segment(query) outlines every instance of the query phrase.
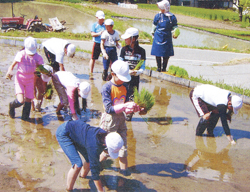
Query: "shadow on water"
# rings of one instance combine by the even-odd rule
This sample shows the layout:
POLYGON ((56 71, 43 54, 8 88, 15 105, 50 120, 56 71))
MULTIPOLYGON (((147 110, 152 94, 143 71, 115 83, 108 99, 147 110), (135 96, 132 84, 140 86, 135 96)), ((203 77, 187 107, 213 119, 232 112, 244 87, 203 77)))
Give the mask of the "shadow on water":
POLYGON ((186 171, 184 169, 185 164, 174 163, 170 163, 162 164, 159 163, 155 164, 143 164, 137 165, 134 167, 130 167, 133 169, 135 169, 137 174, 146 173, 149 175, 151 175, 163 177, 169 177, 176 178, 187 177, 188 175, 186 171))
MULTIPOLYGON (((250 132, 248 131, 236 129, 230 129, 231 135, 233 135, 234 139, 241 139, 243 138, 250 139, 250 132)), ((224 135, 224 131, 223 127, 217 127, 214 129, 214 133, 215 137, 218 137, 222 135, 223 133, 224 135)))

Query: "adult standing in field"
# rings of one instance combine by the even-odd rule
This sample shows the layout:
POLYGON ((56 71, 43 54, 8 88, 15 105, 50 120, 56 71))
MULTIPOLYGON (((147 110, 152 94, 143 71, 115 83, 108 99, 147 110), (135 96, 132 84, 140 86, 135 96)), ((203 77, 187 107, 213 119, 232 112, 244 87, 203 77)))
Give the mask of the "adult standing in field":
POLYGON ((75 54, 76 47, 75 45, 70 43, 66 40, 61 39, 57 38, 51 38, 42 43, 42 46, 43 44, 45 54, 49 62, 53 68, 54 72, 61 71, 65 71, 64 65, 63 62, 64 56, 66 55, 69 57, 73 58, 75 54))
MULTIPOLYGON (((174 30, 178 27, 177 22, 175 15, 170 12, 170 4, 167 0, 163 0, 163 1, 157 3, 157 5, 160 10, 160 12, 155 15, 153 22, 153 27, 152 31, 153 41, 152 47, 151 54, 152 55, 156 56, 157 68, 157 72, 166 71, 167 66, 169 58, 169 57, 174 55, 173 45, 172 41, 172 32, 174 30)), ((174 38, 178 38, 175 36, 173 36, 174 38)))
POLYGON ((92 74, 93 72, 95 61, 96 60, 99 58, 101 51, 100 45, 101 41, 101 36, 104 30, 106 29, 104 23, 105 16, 103 11, 97 11, 95 17, 96 15, 97 22, 94 23, 91 28, 91 35, 93 38, 94 43, 93 46, 92 51, 92 55, 89 63, 90 73, 92 74))

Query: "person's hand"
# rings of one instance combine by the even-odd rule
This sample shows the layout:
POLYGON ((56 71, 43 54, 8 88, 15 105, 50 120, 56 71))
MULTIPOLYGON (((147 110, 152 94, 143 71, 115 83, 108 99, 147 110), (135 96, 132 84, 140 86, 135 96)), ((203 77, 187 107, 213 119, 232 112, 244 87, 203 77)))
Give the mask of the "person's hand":
POLYGON ((137 71, 135 70, 129 70, 129 74, 132 75, 136 75, 137 71))
POLYGON ((139 105, 134 102, 129 102, 125 103, 125 105, 126 109, 125 107, 125 113, 128 114, 135 112, 141 111, 140 110, 140 109, 139 105))
POLYGON ((8 72, 7 72, 5 77, 6 79, 10 79, 11 80, 13 76, 12 70, 8 70, 8 72))
POLYGON ((109 57, 108 56, 106 52, 104 53, 103 54, 104 59, 108 60, 109 57))
POLYGON ((178 39, 177 38, 174 34, 173 37, 174 39, 178 39))

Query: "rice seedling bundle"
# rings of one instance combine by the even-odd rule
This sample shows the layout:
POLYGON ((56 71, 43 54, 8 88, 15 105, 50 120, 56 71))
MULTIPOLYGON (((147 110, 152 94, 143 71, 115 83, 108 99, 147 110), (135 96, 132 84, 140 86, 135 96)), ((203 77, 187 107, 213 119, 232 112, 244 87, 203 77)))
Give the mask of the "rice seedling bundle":
POLYGON ((46 75, 50 76, 51 74, 49 70, 48 72, 47 68, 46 70, 43 65, 40 65, 36 68, 36 72, 37 71, 46 75))
POLYGON ((144 62, 144 60, 140 60, 134 69, 135 70, 139 70, 143 64, 144 62))
POLYGON ((141 107, 139 108, 144 108, 144 112, 143 110, 140 114, 145 114, 152 108, 155 103, 155 98, 152 93, 147 90, 144 87, 140 92, 140 94, 135 86, 134 91, 134 102, 138 104, 141 107))
POLYGON ((52 98, 53 90, 52 84, 47 84, 46 90, 44 96, 45 99, 49 99, 50 100, 52 98))
POLYGON ((180 31, 179 28, 175 28, 173 32, 173 37, 176 38, 180 35, 180 31))

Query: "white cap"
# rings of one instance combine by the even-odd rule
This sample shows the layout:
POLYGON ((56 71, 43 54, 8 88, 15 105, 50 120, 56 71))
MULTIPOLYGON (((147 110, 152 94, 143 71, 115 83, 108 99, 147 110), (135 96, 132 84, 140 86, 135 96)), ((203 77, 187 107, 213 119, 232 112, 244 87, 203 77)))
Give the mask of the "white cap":
POLYGON ((124 142, 120 135, 116 132, 113 132, 109 133, 106 137, 106 145, 108 149, 108 152, 111 158, 115 159, 118 158, 119 152, 119 151, 122 147, 124 144, 124 142))
POLYGON ((233 107, 234 114, 237 114, 239 109, 241 108, 243 103, 242 99, 238 96, 237 95, 233 95, 231 98, 232 107, 233 107))
POLYGON ((74 44, 69 44, 67 48, 67 55, 68 57, 72 57, 75 53, 76 47, 74 44))
POLYGON ((129 82, 131 79, 131 77, 129 73, 129 67, 128 63, 121 60, 116 60, 111 66, 112 71, 113 71, 120 80, 124 82, 129 82))
POLYGON ((79 86, 80 92, 80 96, 85 99, 87 98, 89 93, 91 89, 91 87, 89 83, 87 82, 81 82, 79 86))
POLYGON ((104 23, 106 25, 114 25, 114 21, 111 19, 106 19, 104 23))
POLYGON ((37 51, 37 42, 35 38, 31 37, 27 37, 24 42, 25 52, 29 55, 34 55, 37 51))
POLYGON ((157 3, 159 9, 164 10, 166 11, 164 12, 169 12, 170 10, 170 5, 169 1, 165 0, 163 0, 157 3))
POLYGON ((97 11, 95 16, 99 19, 105 19, 105 15, 103 11, 97 11))
POLYGON ((130 29, 129 27, 121 37, 122 39, 126 39, 130 37, 137 36, 139 35, 139 33, 138 29, 131 27, 130 29))
MULTIPOLYGON (((49 76, 42 73, 41 72, 41 77, 44 82, 48 82, 51 80, 51 76, 50 78, 49 76)), ((43 65, 44 68, 50 72, 53 73, 53 68, 51 66, 47 65, 43 65)))

